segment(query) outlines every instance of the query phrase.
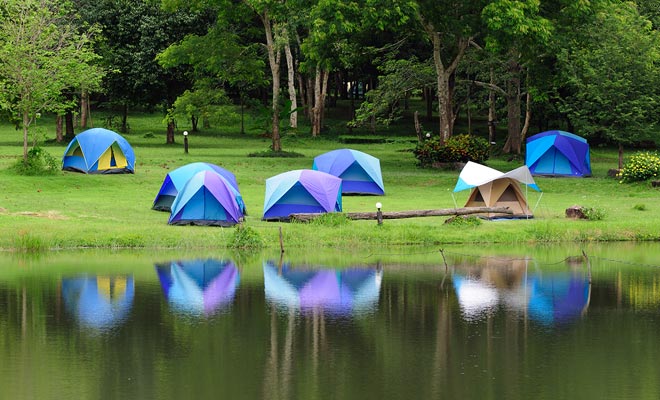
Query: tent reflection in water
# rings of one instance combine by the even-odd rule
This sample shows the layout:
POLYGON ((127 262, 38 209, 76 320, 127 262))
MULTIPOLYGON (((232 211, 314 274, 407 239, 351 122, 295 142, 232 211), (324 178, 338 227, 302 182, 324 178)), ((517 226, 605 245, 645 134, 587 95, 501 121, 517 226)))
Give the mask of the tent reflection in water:
POLYGON ((132 307, 134 298, 134 282, 132 276, 86 276, 75 278, 62 279, 62 295, 66 308, 83 326, 99 330, 107 330, 123 323, 128 316, 132 307))
POLYGON ((476 321, 494 313, 501 307, 520 313, 543 325, 560 325, 570 323, 579 318, 588 308, 591 285, 588 277, 578 271, 568 271, 562 272, 554 271, 546 273, 539 271, 528 272, 526 268, 516 267, 515 263, 520 260, 510 260, 513 268, 505 266, 473 268, 469 270, 453 274, 452 278, 453 284, 463 316, 467 321, 476 321))
POLYGON ((528 205, 526 196, 518 185, 522 184, 540 193, 540 189, 536 184, 527 166, 522 166, 506 173, 501 172, 492 168, 470 161, 465 165, 460 174, 456 185, 453 191, 454 193, 465 190, 472 189, 465 207, 507 207, 512 210, 514 214, 494 214, 490 213, 482 216, 489 219, 502 218, 532 218, 533 214, 528 205))
POLYGON ((240 280, 239 271, 231 261, 211 259, 197 259, 199 260, 176 261, 162 265, 156 265, 156 269, 165 297, 174 309, 186 314, 201 315, 212 315, 230 304, 233 299, 240 280))
POLYGON ((581 316, 588 306, 590 295, 590 284, 586 278, 569 274, 554 274, 546 275, 536 274, 528 277, 528 286, 530 290, 530 296, 528 306, 528 310, 532 318, 546 325, 568 323, 581 316))
POLYGON ((382 277, 382 271, 374 268, 357 268, 337 270, 333 269, 296 269, 284 264, 280 273, 278 266, 267 261, 264 265, 264 282, 266 298, 271 302, 280 306, 291 309, 298 309, 304 312, 316 310, 321 310, 327 313, 337 315, 353 315, 372 311, 377 307, 382 277))

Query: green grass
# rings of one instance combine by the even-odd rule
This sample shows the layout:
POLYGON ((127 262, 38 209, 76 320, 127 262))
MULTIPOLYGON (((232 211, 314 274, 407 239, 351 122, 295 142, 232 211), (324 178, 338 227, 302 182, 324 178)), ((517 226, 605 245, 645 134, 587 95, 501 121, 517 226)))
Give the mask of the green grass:
MULTIPOLYGON (((528 190, 528 201, 533 208, 538 203, 534 219, 483 223, 478 225, 444 224, 445 217, 386 220, 381 227, 374 221, 345 221, 329 219, 323 223, 271 223, 261 221, 266 179, 287 170, 311 168, 314 156, 330 150, 347 147, 366 152, 380 159, 386 193, 383 197, 344 196, 343 207, 346 212, 375 211, 375 202, 382 202, 384 211, 395 211, 460 207, 467 199, 467 191, 451 195, 459 172, 417 168, 412 152, 414 135, 402 134, 398 139, 380 143, 353 143, 348 145, 338 140, 340 123, 333 124, 333 134, 316 139, 309 138, 303 126, 296 135, 284 133, 282 142, 284 151, 302 154, 299 158, 247 157, 268 150, 271 141, 258 130, 249 130, 247 134, 239 134, 237 125, 189 135, 189 154, 184 154, 182 139, 178 136, 174 145, 167 145, 160 115, 135 115, 130 118, 131 132, 124 135, 134 148, 137 160, 135 175, 91 175, 63 172, 48 176, 19 176, 10 168, 22 155, 21 132, 4 123, 0 128, 0 248, 30 252, 49 249, 94 248, 178 249, 229 248, 236 245, 235 228, 168 226, 168 213, 152 211, 151 206, 166 174, 170 171, 189 162, 201 161, 215 163, 235 173, 248 211, 245 224, 253 230, 248 242, 263 241, 265 248, 280 248, 279 229, 286 249, 354 249, 401 245, 437 246, 462 243, 499 243, 532 244, 558 242, 660 240, 658 190, 646 183, 622 184, 607 176, 607 170, 617 167, 617 153, 611 149, 592 148, 592 167, 594 176, 590 178, 536 178, 544 194, 528 190), (604 211, 602 220, 576 221, 565 218, 564 211, 573 204, 604 211)), ((54 123, 43 117, 38 126, 45 138, 44 149, 60 160, 66 145, 48 141, 54 137, 54 123)), ((492 159, 487 164, 504 172, 520 166, 522 161, 508 162, 504 159, 492 159)), ((179 125, 179 132, 190 127, 179 125)))

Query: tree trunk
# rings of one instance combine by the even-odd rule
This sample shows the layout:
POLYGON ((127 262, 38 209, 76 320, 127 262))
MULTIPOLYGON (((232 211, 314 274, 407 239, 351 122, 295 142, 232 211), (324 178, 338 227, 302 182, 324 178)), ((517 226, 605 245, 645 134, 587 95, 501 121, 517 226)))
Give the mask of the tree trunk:
POLYGON ((173 119, 169 119, 167 124, 167 128, 166 141, 167 144, 174 144, 175 142, 175 122, 173 119))
POLYGON ((74 135, 75 137, 73 118, 73 112, 70 110, 68 110, 65 115, 65 121, 66 137, 69 139, 73 139, 74 135))
POLYGON ((521 112, 520 89, 520 66, 515 60, 511 59, 508 64, 509 79, 507 83, 507 93, 506 97, 507 103, 507 117, 508 137, 503 149, 503 153, 508 153, 521 154, 521 135, 520 118, 521 112))
POLYGON ((194 132, 198 132, 198 127, 199 117, 195 116, 192 116, 191 119, 191 123, 192 127, 191 131, 194 132))
POLYGON ((122 114, 121 125, 120 129, 122 133, 128 133, 127 114, 128 116, 128 106, 127 102, 124 102, 122 110, 122 114))
POLYGON ((422 14, 418 11, 418 17, 431 41, 433 46, 433 57, 436 74, 439 117, 440 140, 443 144, 453 133, 453 129, 454 119, 452 106, 451 79, 470 42, 471 38, 459 37, 456 42, 456 52, 453 59, 447 65, 443 62, 442 55, 443 48, 440 33, 430 22, 426 21, 422 14))
POLYGON ((63 119, 61 115, 57 115, 55 123, 56 123, 56 141, 59 143, 63 142, 64 138, 63 129, 63 119))
POLYGON ((427 121, 432 121, 433 117, 433 100, 434 96, 433 96, 431 88, 425 88, 424 90, 426 101, 426 117, 427 121))
POLYGON ((322 96, 323 86, 322 82, 323 78, 323 72, 319 66, 317 66, 316 71, 314 83, 314 105, 312 109, 312 137, 318 137, 321 132, 321 128, 322 96))
POLYGON ((289 99, 291 103, 290 108, 289 123, 291 128, 296 129, 297 127, 297 96, 295 86, 295 66, 290 44, 288 39, 285 44, 285 53, 287 64, 287 73, 288 79, 287 81, 288 85, 289 99))
POLYGON ((80 116, 80 126, 82 130, 87 129, 88 119, 89 114, 90 110, 89 101, 89 93, 84 89, 81 93, 80 116))
POLYGON ((623 169, 623 144, 621 143, 619 143, 618 148, 618 167, 619 171, 623 169))
MULTIPOLYGON (((493 89, 489 89, 488 102, 489 106, 488 115, 488 125, 489 139, 489 143, 494 143, 496 138, 496 132, 495 127, 496 123, 495 100, 495 92, 493 89)), ((490 73, 490 84, 494 86, 495 84, 494 74, 494 70, 491 66, 490 73)))
POLYGON ((23 119, 22 123, 23 127, 23 160, 26 165, 27 165, 28 159, 28 128, 30 124, 30 120, 29 115, 27 111, 24 111, 23 114, 22 119, 23 119))
POLYGON ((273 37, 272 22, 267 12, 263 12, 260 16, 264 25, 265 31, 267 48, 272 80, 272 124, 271 128, 272 142, 272 149, 274 152, 278 152, 282 150, 280 136, 279 96, 280 86, 280 53, 276 48, 275 41, 273 37))

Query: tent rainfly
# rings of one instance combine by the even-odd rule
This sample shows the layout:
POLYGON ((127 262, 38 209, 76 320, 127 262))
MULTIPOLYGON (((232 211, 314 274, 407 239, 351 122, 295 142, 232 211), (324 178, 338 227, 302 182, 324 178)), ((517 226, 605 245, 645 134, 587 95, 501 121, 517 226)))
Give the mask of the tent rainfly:
POLYGON ((540 192, 527 166, 522 166, 506 173, 501 172, 492 168, 470 161, 465 166, 461 172, 453 193, 469 189, 472 190, 464 207, 508 207, 513 211, 513 215, 489 214, 481 216, 489 219, 500 218, 532 218, 533 215, 528 206, 525 194, 521 190, 519 184, 523 184, 535 190, 540 192))
POLYGON ((242 221, 244 215, 241 210, 242 198, 225 178, 216 172, 207 170, 198 172, 186 183, 182 190, 178 193, 171 206, 171 214, 168 223, 174 225, 197 225, 220 226, 232 226, 242 221))
POLYGON ((533 175, 556 176, 565 176, 580 177, 591 176, 591 172, 589 146, 585 138, 566 132, 557 130, 553 130, 540 133, 528 138, 526 144, 526 164, 533 175))
POLYGON ((319 213, 338 212, 342 211, 342 195, 341 190, 342 182, 340 178, 323 172, 311 170, 293 170, 266 179, 266 187, 263 216, 262 220, 271 221, 288 221, 290 214, 299 213, 319 213))
POLYGON ((115 132, 104 128, 91 128, 77 135, 69 144, 64 153, 62 163, 63 163, 62 170, 79 172, 91 174, 134 173, 135 161, 135 155, 131 146, 122 136, 115 132))
MULTIPOLYGON (((193 162, 175 169, 167 174, 155 199, 152 208, 153 210, 170 212, 172 204, 177 194, 196 173, 207 170, 214 171, 224 177, 233 187, 239 193, 238 184, 235 175, 229 171, 214 164, 203 162, 193 162)), ((242 209, 243 213, 246 214, 245 209, 242 209)))
POLYGON ((342 179, 342 194, 367 195, 384 195, 384 186, 379 159, 365 153, 356 150, 348 149, 340 149, 328 152, 315 157, 312 169, 331 174, 342 179))

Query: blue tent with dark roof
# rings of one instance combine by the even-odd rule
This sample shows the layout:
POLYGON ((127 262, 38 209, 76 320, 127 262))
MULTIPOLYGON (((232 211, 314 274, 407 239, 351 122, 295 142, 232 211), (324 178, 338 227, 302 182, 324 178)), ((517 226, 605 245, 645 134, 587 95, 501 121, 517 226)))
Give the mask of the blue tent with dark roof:
POLYGON ((349 149, 340 149, 328 152, 315 157, 312 169, 327 173, 342 179, 342 194, 371 195, 384 195, 384 187, 381 169, 379 159, 360 151, 349 149))
POLYGON ((553 130, 540 133, 527 139, 526 152, 526 164, 533 175, 582 177, 591 175, 589 148, 587 140, 571 133, 558 130, 553 130))

